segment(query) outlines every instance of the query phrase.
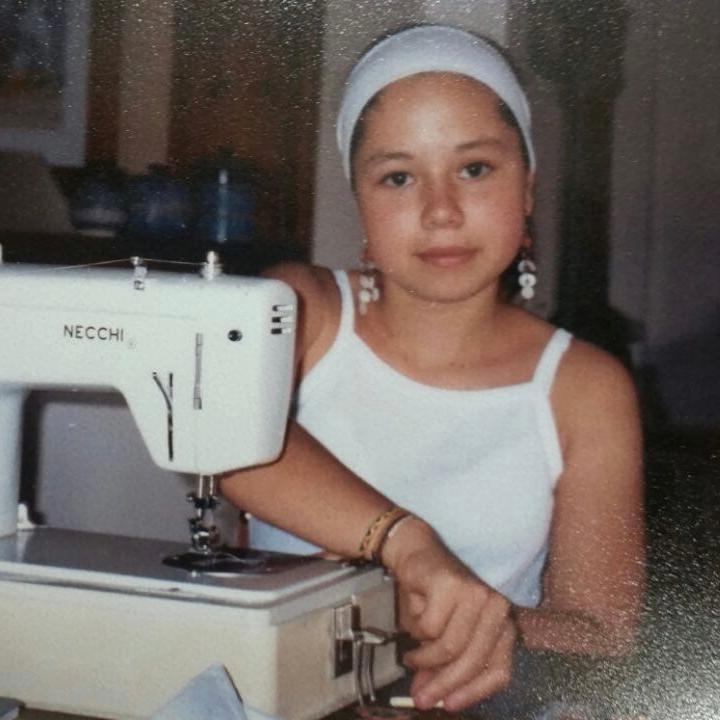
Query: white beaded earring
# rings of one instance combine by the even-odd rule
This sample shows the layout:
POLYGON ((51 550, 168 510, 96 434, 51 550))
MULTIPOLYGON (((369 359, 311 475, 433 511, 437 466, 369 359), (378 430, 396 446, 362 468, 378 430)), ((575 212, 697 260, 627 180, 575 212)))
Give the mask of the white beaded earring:
POLYGON ((374 263, 367 256, 367 251, 365 248, 361 262, 361 268, 359 276, 358 305, 358 309, 361 315, 366 315, 369 303, 377 301, 380 296, 380 291, 376 282, 376 269, 374 263))
POLYGON ((517 269, 519 274, 518 281, 520 288, 520 293, 523 299, 530 300, 535 296, 535 287, 537 283, 537 266, 533 259, 529 248, 523 247, 517 269))

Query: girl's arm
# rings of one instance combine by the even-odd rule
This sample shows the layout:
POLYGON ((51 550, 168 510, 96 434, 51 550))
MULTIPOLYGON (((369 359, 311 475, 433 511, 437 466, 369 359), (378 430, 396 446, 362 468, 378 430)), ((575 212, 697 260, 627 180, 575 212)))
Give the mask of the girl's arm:
POLYGON ((626 371, 613 359, 585 343, 574 342, 564 359, 553 390, 552 400, 562 442, 565 468, 557 486, 548 564, 544 576, 544 599, 538 609, 517 608, 515 614, 520 637, 528 648, 563 652, 612 656, 625 654, 633 649, 643 597, 645 580, 642 457, 640 422, 633 385, 626 371))
MULTIPOLYGON (((220 483, 223 494, 236 505, 267 521, 341 555, 355 556, 368 523, 392 503, 352 473, 297 423, 291 420, 288 425, 284 448, 279 458, 272 463, 227 474, 220 483)), ((264 275, 287 282, 296 292, 298 301, 296 372, 299 381, 331 346, 339 323, 339 295, 330 271, 305 265, 289 263, 272 268, 264 275)))

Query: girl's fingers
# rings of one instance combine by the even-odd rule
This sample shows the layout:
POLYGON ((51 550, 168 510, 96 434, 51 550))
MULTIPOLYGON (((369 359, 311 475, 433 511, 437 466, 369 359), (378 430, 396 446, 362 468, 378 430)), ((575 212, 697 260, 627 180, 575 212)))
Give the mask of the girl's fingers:
POLYGON ((417 669, 431 669, 446 665, 459 657, 466 649, 474 634, 482 626, 485 633, 487 622, 483 622, 484 610, 484 605, 480 604, 464 603, 456 607, 442 631, 438 637, 425 639, 419 646, 406 654, 403 659, 408 666, 417 669))
POLYGON ((455 712, 486 699, 506 688, 511 679, 513 654, 516 638, 516 633, 514 627, 509 625, 501 635, 486 668, 464 685, 456 688, 444 698, 445 709, 455 712))
POLYGON ((431 681, 436 671, 426 670, 418 670, 413 676, 410 688, 410 694, 414 697, 419 694, 422 689, 431 681))
POLYGON ((512 651, 515 635, 515 631, 511 622, 507 620, 498 624, 493 624, 489 627, 481 623, 476 629, 464 652, 454 660, 439 668, 433 674, 431 679, 424 681, 414 697, 419 707, 430 708, 443 699, 448 709, 459 709, 487 697, 506 685, 511 675, 512 651))
POLYGON ((401 586, 399 587, 402 599, 400 603, 402 627, 417 640, 423 641, 436 639, 442 635, 456 609, 458 593, 454 592, 451 585, 439 581, 434 587, 430 587, 425 590, 409 592, 401 586))
POLYGON ((400 628, 417 639, 425 639, 417 637, 420 630, 418 626, 418 621, 422 616, 427 604, 425 598, 421 594, 412 592, 410 593, 398 592, 398 624, 400 628))

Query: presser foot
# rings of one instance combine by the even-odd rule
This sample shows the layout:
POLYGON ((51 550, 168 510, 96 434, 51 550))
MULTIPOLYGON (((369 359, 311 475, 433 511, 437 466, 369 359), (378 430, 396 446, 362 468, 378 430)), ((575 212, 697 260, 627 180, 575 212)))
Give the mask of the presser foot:
POLYGON ((220 535, 212 521, 213 513, 219 502, 216 479, 209 475, 199 475, 196 491, 188 494, 187 499, 195 511, 195 516, 189 519, 191 546, 187 552, 166 557, 162 562, 166 565, 183 569, 193 574, 199 573, 228 576, 273 574, 314 561, 315 558, 247 548, 236 548, 220 545, 220 535))
POLYGON ((224 546, 210 551, 200 551, 192 549, 187 552, 164 558, 163 563, 168 566, 180 568, 193 573, 199 573, 234 576, 239 575, 261 575, 274 574, 319 560, 311 556, 302 556, 248 548, 232 548, 224 546))

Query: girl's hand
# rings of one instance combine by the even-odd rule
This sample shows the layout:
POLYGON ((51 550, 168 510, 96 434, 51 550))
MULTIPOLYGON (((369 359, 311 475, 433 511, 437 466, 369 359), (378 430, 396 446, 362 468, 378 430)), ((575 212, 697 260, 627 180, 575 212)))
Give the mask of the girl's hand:
MULTIPOLYGON (((501 635, 486 665, 478 670, 474 669, 477 658, 473 657, 471 647, 466 654, 467 664, 460 658, 449 666, 439 668, 435 670, 419 670, 415 673, 411 687, 411 693, 417 706, 422 708, 434 706, 436 702, 433 698, 437 696, 433 686, 454 688, 443 698, 443 707, 450 712, 457 712, 487 698, 504 689, 510 681, 513 654, 516 638, 515 629, 510 622, 507 628, 501 635), (470 680, 462 686, 458 671, 466 673, 470 680), (450 672, 455 673, 455 677, 446 677, 450 672)), ((440 689, 440 696, 445 691, 440 689)))
POLYGON ((383 549, 383 560, 394 575, 398 591, 399 625, 421 643, 418 648, 406 654, 404 662, 417 671, 412 687, 413 699, 419 708, 427 709, 442 700, 447 710, 456 711, 486 698, 504 688, 510 680, 515 628, 509 616, 510 604, 506 599, 477 578, 445 548, 432 530, 421 521, 415 519, 403 525, 383 549))

